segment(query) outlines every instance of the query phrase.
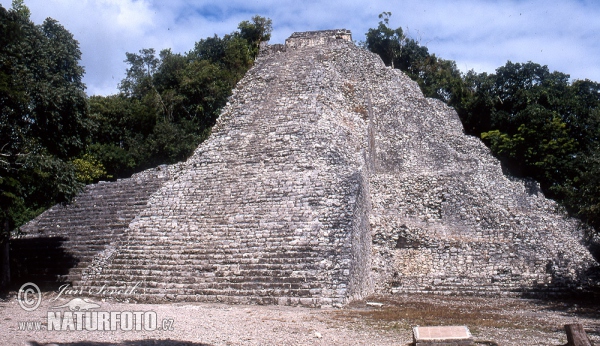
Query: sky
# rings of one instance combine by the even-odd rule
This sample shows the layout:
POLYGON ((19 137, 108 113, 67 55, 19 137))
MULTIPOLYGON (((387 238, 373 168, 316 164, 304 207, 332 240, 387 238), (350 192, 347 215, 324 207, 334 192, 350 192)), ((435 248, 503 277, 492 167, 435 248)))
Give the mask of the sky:
MULTIPOLYGON (((355 41, 364 41, 367 30, 378 26, 378 15, 385 11, 391 12, 390 23, 391 28, 403 27, 404 32, 441 58, 454 60, 460 70, 492 73, 508 61, 523 63, 529 61, 548 66, 550 70, 569 74, 572 79, 589 79, 600 82, 600 1, 596 0, 511 0, 407 0, 401 1, 379 0, 369 1, 347 0, 309 1, 287 0, 228 0, 215 1, 191 0, 25 0, 34 22, 39 25, 48 17, 58 20, 79 42, 82 53, 81 65, 87 70, 84 79, 88 95, 110 95, 118 92, 118 84, 124 77, 127 66, 124 62, 126 52, 136 52, 144 48, 154 48, 158 51, 169 47, 175 52, 184 53, 192 49, 196 41, 216 34, 220 36, 236 31, 238 23, 258 14, 273 20, 273 31, 270 43, 283 43, 293 32, 343 28, 351 30, 355 41)), ((11 0, 0 0, 2 7, 11 8, 11 0)))

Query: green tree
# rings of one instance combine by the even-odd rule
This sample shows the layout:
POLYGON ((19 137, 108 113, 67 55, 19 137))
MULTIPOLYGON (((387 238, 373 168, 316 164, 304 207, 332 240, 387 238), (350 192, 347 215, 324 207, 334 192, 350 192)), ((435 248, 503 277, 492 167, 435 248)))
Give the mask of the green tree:
POLYGON ((495 154, 504 159, 514 173, 519 175, 532 177, 541 182, 546 189, 562 183, 569 168, 569 160, 576 151, 577 145, 576 141, 570 137, 565 125, 556 114, 538 106, 530 106, 525 111, 531 118, 527 124, 521 124, 514 135, 510 135, 497 130, 482 133, 481 138, 489 143, 492 150, 495 154))
POLYGON ((120 92, 129 97, 141 99, 149 93, 154 92, 153 76, 157 69, 160 62, 158 58, 157 59, 155 49, 151 48, 149 49, 141 49, 138 54, 127 52, 125 62, 129 64, 129 68, 127 70, 126 77, 119 86, 120 92))
POLYGON ((425 96, 441 99, 452 106, 461 107, 466 103, 465 98, 470 96, 460 72, 453 61, 441 59, 434 55, 430 55, 427 48, 422 46, 415 40, 405 36, 401 28, 394 29, 390 28, 389 23, 391 12, 384 12, 379 15, 380 22, 377 28, 367 30, 365 44, 366 48, 380 56, 385 64, 394 68, 398 68, 405 72, 414 80, 418 82, 425 96))
POLYGON ((493 92, 495 81, 495 75, 490 76, 486 73, 478 74, 471 70, 463 78, 465 85, 466 96, 461 101, 460 106, 457 110, 462 122, 466 133, 480 137, 481 133, 492 130, 491 123, 492 110, 496 101, 494 97, 493 92))
POLYGON ((195 43, 194 49, 188 53, 188 57, 193 60, 205 60, 209 61, 213 63, 219 63, 223 61, 225 54, 226 41, 215 34, 213 37, 209 37, 202 39, 195 43))
POLYGON ((209 133, 233 88, 252 65, 260 43, 270 38, 271 20, 256 15, 252 20, 240 23, 239 30, 222 37, 215 36, 199 40, 191 51, 185 54, 174 53, 169 49, 162 50, 158 55, 153 48, 142 49, 137 53, 126 53, 126 61, 128 65, 125 79, 119 84, 120 94, 107 97, 90 97, 90 118, 94 125, 86 153, 106 168, 106 174, 115 177, 125 177, 136 171, 165 163, 172 163, 185 159, 209 133))
POLYGON ((22 1, 14 1, 12 10, 7 10, 0 6, 0 121, 0 197, 2 228, 0 236, 3 252, 3 274, 0 280, 0 285, 5 284, 9 276, 6 263, 8 242, 11 232, 46 208, 58 202, 66 201, 75 195, 83 185, 76 179, 76 169, 69 159, 83 153, 90 123, 87 118, 87 102, 82 81, 83 69, 79 64, 81 56, 77 42, 70 33, 55 20, 47 19, 39 27, 30 21, 28 10, 22 1))
POLYGON ((252 21, 243 21, 238 25, 239 35, 241 38, 246 40, 251 50, 250 56, 255 59, 258 54, 261 42, 267 42, 271 39, 272 25, 272 21, 271 19, 256 15, 252 17, 252 21))
POLYGON ((254 58, 254 48, 246 39, 241 37, 239 33, 234 33, 230 35, 226 35, 222 38, 214 37, 201 40, 197 42, 194 49, 188 55, 189 61, 206 61, 216 65, 227 73, 222 76, 233 87, 237 82, 253 64, 254 58))
POLYGON ((420 86, 423 92, 426 96, 436 98, 441 100, 452 106, 460 105, 464 96, 465 87, 461 72, 458 69, 454 61, 441 59, 434 55, 430 55, 421 60, 412 62, 411 68, 416 74, 416 79, 420 86))
POLYGON ((600 84, 587 80, 569 83, 569 76, 559 72, 550 72, 548 68, 531 62, 522 64, 509 62, 497 69, 494 75, 467 73, 466 84, 473 94, 460 117, 472 133, 479 134, 497 156, 502 160, 514 175, 531 177, 539 181, 546 195, 559 201, 572 213, 598 227, 594 220, 598 220, 600 215, 590 191, 595 191, 593 174, 597 173, 594 163, 597 156, 598 140, 600 136, 600 84))
POLYGON ((411 78, 416 79, 418 78, 421 71, 420 65, 430 56, 427 48, 421 45, 413 39, 405 38, 404 43, 401 47, 400 54, 395 54, 395 61, 394 66, 399 69, 406 72, 411 78))
POLYGON ((30 12, 29 8, 25 5, 23 0, 12 0, 11 7, 14 12, 20 16, 20 17, 29 19, 30 17, 30 12))
POLYGON ((566 197, 566 204, 568 208, 585 221, 592 225, 596 230, 600 230, 600 146, 598 146, 587 155, 581 156, 579 168, 579 173, 574 181, 570 181, 562 187, 566 197))
POLYGON ((588 154, 597 150, 596 146, 600 137, 600 98, 600 83, 595 82, 588 80, 575 80, 565 91, 562 87, 559 94, 560 102, 556 104, 556 107, 561 114, 563 120, 568 126, 571 135, 578 143, 582 151, 588 154))
POLYGON ((137 167, 141 165, 141 158, 133 156, 130 148, 135 146, 153 132, 158 120, 156 110, 137 99, 129 98, 122 95, 114 95, 112 96, 94 96, 89 98, 90 110, 90 117, 94 125, 92 133, 89 138, 88 153, 97 160, 106 168, 107 174, 117 178, 128 176, 135 172, 137 167))
POLYGON ((111 176, 107 174, 106 170, 102 163, 98 161, 95 157, 90 154, 84 154, 81 158, 77 158, 73 160, 73 164, 76 170, 76 176, 79 181, 85 184, 91 183, 101 178, 111 178, 111 176))
POLYGON ((369 29, 366 35, 366 39, 365 46, 371 51, 379 55, 387 66, 391 66, 394 67, 394 62, 401 56, 403 43, 406 39, 401 28, 393 29, 389 28, 389 19, 393 13, 389 12, 384 12, 379 15, 379 19, 382 19, 376 29, 369 29))

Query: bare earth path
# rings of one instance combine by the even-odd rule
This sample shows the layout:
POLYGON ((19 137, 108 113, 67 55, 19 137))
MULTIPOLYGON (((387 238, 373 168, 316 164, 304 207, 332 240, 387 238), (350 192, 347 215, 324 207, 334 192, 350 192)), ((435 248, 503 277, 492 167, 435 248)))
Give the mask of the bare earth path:
MULTIPOLYGON (((0 300, 0 345, 91 345, 95 346, 124 345, 132 346, 153 345, 336 345, 409 345, 412 340, 411 325, 467 325, 477 341, 484 345, 510 345, 564 345, 566 341, 563 325, 569 323, 582 323, 592 341, 600 346, 600 303, 591 299, 575 301, 550 301, 497 298, 450 297, 422 295, 372 297, 365 301, 355 303, 342 309, 312 309, 297 307, 233 305, 197 303, 153 304, 133 304, 120 302, 96 301, 100 307, 89 311, 138 312, 155 311, 157 319, 157 329, 152 331, 92 331, 82 330, 48 331, 48 312, 67 312, 66 308, 56 309, 51 307, 68 303, 70 299, 50 300, 56 297, 56 292, 44 293, 41 304, 35 311, 29 312, 21 308, 14 293, 10 293, 0 300), (41 330, 18 330, 27 321, 41 322, 41 330), (383 307, 367 306, 366 301, 384 303, 383 307)), ((32 323, 29 328, 37 329, 32 323)))

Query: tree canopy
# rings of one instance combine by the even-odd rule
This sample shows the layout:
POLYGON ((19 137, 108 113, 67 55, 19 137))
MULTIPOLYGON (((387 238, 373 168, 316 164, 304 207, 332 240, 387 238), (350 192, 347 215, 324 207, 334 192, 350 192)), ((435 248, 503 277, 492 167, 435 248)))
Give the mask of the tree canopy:
POLYGON ((21 0, 13 0, 12 9, 0 8, 0 198, 2 226, 0 242, 5 242, 11 232, 53 204, 70 200, 85 184, 104 179, 117 179, 152 166, 184 160, 207 137, 234 86, 252 65, 261 42, 270 39, 272 20, 258 16, 240 23, 237 31, 223 37, 216 36, 199 40, 188 53, 180 54, 167 49, 157 53, 153 48, 144 48, 135 53, 125 53, 125 61, 128 65, 125 78, 119 83, 119 94, 109 96, 86 96, 82 78, 85 70, 78 64, 81 58, 79 44, 69 32, 55 20, 48 18, 39 26, 30 21, 30 11, 21 0))
POLYGON ((53 203, 66 200, 73 196, 82 185, 76 178, 76 168, 69 160, 85 151, 85 144, 90 131, 85 90, 82 80, 84 70, 79 64, 81 54, 78 43, 68 31, 53 19, 48 18, 40 25, 35 25, 29 18, 29 11, 21 1, 13 1, 13 8, 8 10, 0 7, 0 200, 1 207, 0 214, 4 225, 0 239, 5 239, 10 231, 53 203))
POLYGON ((119 85, 120 94, 106 97, 94 96, 89 99, 90 117, 94 126, 88 139, 87 162, 96 162, 98 167, 104 167, 105 171, 96 168, 97 173, 106 172, 105 177, 125 177, 134 172, 161 164, 178 162, 189 156, 201 141, 207 138, 221 110, 234 87, 252 65, 261 42, 270 39, 271 19, 255 16, 251 20, 239 23, 238 30, 222 37, 214 36, 199 40, 189 52, 182 54, 166 49, 158 53, 152 48, 145 48, 136 53, 126 53, 125 61, 128 65, 126 76, 119 85))

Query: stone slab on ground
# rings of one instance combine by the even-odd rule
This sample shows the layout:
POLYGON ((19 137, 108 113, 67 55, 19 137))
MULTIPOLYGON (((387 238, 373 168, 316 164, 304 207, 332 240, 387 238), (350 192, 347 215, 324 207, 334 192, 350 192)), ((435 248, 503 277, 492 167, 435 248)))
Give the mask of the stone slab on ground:
POLYGON ((467 326, 438 326, 422 327, 418 326, 413 328, 413 337, 415 346, 438 346, 442 345, 445 346, 454 346, 473 345, 473 338, 467 326))

